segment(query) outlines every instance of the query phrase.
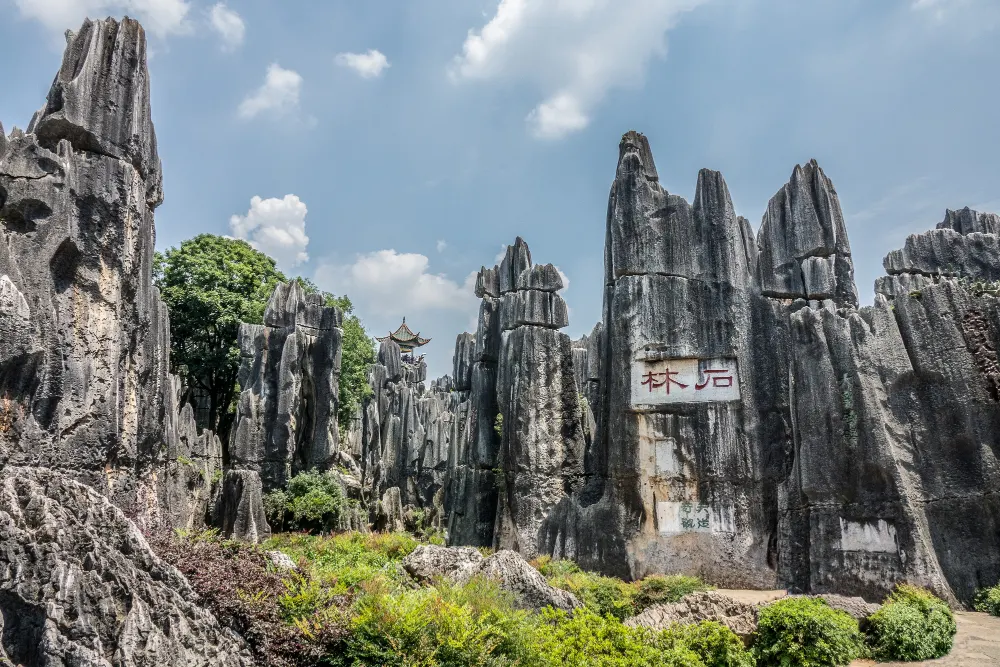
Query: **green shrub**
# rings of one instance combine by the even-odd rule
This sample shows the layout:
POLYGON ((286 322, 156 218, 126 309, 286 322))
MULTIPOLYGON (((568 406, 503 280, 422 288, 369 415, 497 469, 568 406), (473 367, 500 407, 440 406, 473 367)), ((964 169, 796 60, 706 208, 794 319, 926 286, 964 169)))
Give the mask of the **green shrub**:
POLYGON ((393 594, 374 587, 356 603, 346 655, 362 665, 480 665, 523 664, 531 656, 530 641, 532 636, 528 613, 514 609, 512 599, 491 582, 475 579, 465 586, 443 585, 393 594))
POLYGON ((951 649, 957 629, 953 615, 947 604, 926 590, 903 583, 889 596, 880 610, 869 617, 867 631, 874 658, 884 661, 896 660, 909 661, 932 659, 946 655, 951 649))
POLYGON ((554 559, 547 555, 543 555, 530 562, 545 578, 574 574, 582 572, 581 568, 573 560, 563 559, 554 559))
POLYGON ((641 580, 635 584, 636 591, 635 598, 636 614, 649 607, 658 604, 676 602, 691 593, 710 589, 700 578, 683 575, 664 576, 654 575, 641 580))
POLYGON ((321 473, 314 470, 297 474, 289 481, 286 490, 276 490, 264 495, 264 509, 269 523, 277 530, 291 529, 318 532, 336 530, 341 520, 347 513, 348 505, 339 479, 334 472, 321 473))
POLYGON ((565 565, 566 561, 554 561, 557 565, 547 564, 545 568, 551 570, 561 570, 566 573, 551 576, 548 580, 551 585, 573 593, 589 608, 602 616, 609 615, 621 621, 635 614, 635 606, 633 602, 634 590, 630 585, 618 579, 582 571, 577 568, 573 571, 574 566, 565 565))
POLYGON ((671 648, 675 646, 684 647, 694 652, 706 667, 754 667, 754 658, 736 634, 726 626, 714 621, 704 621, 696 624, 676 624, 663 631, 656 637, 655 645, 665 648, 671 648))
POLYGON ((541 614, 533 645, 537 653, 534 661, 525 664, 552 667, 705 667, 697 653, 678 642, 659 645, 648 630, 628 627, 612 617, 602 616, 587 608, 579 609, 570 614, 547 607, 541 614))
POLYGON ((755 640, 755 652, 758 666, 802 667, 843 666, 864 653, 864 646, 857 622, 846 613, 830 608, 823 599, 797 597, 783 599, 761 609, 755 640))
POLYGON ((974 608, 978 611, 986 613, 995 616, 1000 616, 1000 585, 980 590, 977 594, 974 603, 974 608))

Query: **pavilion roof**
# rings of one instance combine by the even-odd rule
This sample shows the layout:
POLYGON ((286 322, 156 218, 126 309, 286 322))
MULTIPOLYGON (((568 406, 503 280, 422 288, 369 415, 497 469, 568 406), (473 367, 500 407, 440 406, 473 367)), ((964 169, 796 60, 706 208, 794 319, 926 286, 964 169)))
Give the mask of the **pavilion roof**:
POLYGON ((397 330, 384 337, 375 337, 378 341, 382 342, 386 340, 391 339, 402 346, 411 347, 418 347, 427 344, 432 339, 420 337, 419 332, 415 333, 406 325, 405 316, 401 325, 397 330))

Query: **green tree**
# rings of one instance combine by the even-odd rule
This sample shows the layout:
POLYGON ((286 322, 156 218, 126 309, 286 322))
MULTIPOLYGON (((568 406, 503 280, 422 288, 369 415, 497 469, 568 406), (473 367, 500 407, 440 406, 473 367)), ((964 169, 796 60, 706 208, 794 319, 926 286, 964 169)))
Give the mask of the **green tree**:
POLYGON ((203 393, 208 402, 207 422, 199 425, 214 430, 226 444, 234 416, 239 358, 237 339, 240 323, 262 324, 265 307, 276 285, 288 280, 276 267, 273 259, 253 248, 245 241, 208 234, 202 234, 154 256, 154 281, 170 311, 172 370, 184 378, 189 391, 184 400, 190 400, 192 391, 203 393))

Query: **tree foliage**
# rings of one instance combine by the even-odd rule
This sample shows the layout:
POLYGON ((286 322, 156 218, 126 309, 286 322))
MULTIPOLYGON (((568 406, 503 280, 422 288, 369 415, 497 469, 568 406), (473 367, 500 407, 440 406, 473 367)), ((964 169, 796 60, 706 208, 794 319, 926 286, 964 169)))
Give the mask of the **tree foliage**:
POLYGON ((276 267, 273 259, 253 248, 245 241, 202 233, 154 257, 154 280, 170 312, 172 370, 184 378, 190 391, 203 392, 208 401, 208 419, 202 426, 212 428, 225 443, 234 415, 239 357, 237 338, 240 323, 261 323, 267 302, 277 284, 288 280, 276 267))
MULTIPOLYGON (((156 253, 154 260, 154 281, 170 311, 172 371, 184 378, 190 393, 183 400, 190 400, 192 390, 204 395, 208 403, 208 415, 198 425, 214 430, 226 444, 235 413, 235 403, 238 398, 237 376, 239 365, 238 331, 240 323, 260 324, 268 301, 276 285, 289 280, 276 266, 273 259, 253 248, 245 241, 208 234, 201 234, 164 253, 156 253)), ((354 311, 349 297, 323 292, 308 279, 297 276, 296 280, 309 293, 322 293, 327 305, 337 305, 345 313, 338 421, 342 428, 352 419, 359 404, 370 392, 367 380, 370 365, 375 361, 374 345, 354 311)))

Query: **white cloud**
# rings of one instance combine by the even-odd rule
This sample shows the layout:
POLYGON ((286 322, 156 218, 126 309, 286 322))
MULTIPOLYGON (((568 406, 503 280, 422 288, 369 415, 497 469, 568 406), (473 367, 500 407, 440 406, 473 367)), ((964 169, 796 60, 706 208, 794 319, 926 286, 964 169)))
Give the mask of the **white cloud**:
POLYGON ((637 85, 643 80, 648 62, 655 56, 662 57, 666 54, 665 35, 683 14, 708 0, 500 0, 494 15, 480 30, 470 30, 461 53, 453 61, 450 73, 454 81, 499 80, 526 81, 536 86, 544 97, 526 118, 532 131, 538 138, 557 139, 587 127, 593 109, 616 86, 637 85))
POLYGON ((378 78, 383 72, 383 71, 391 66, 386 56, 379 51, 374 49, 363 53, 342 53, 337 55, 335 60, 338 65, 352 69, 363 78, 378 78))
POLYGON ((385 249, 357 256, 354 262, 348 265, 322 264, 316 271, 316 283, 339 294, 344 292, 361 303, 369 303, 388 312, 465 310, 475 307, 476 298, 474 292, 476 273, 471 273, 461 285, 444 275, 430 272, 430 261, 427 256, 416 253, 400 253, 393 249, 385 249))
POLYGON ((280 115, 298 108, 301 87, 303 79, 297 72, 283 68, 276 63, 269 66, 266 75, 264 84, 241 102, 238 110, 240 117, 247 119, 253 118, 264 112, 280 115))
POLYGON ((447 242, 443 240, 438 240, 436 244, 436 248, 439 253, 443 252, 447 247, 447 242))
POLYGON ((137 18, 150 33, 159 37, 188 32, 190 27, 187 17, 191 4, 185 0, 14 0, 24 18, 37 20, 54 32, 61 32, 68 29, 77 30, 88 15, 93 18, 114 15, 128 14, 137 18))
POLYGON ((237 12, 228 8, 223 2, 215 4, 211 9, 209 16, 212 28, 217 32, 222 39, 223 49, 231 51, 240 46, 243 42, 245 34, 245 23, 237 12))
POLYGON ((307 207, 296 195, 289 194, 281 199, 273 198, 265 199, 255 196, 251 199, 250 209, 246 215, 233 215, 230 220, 230 229, 236 238, 245 239, 255 248, 274 258, 281 269, 289 269, 309 260, 306 250, 310 240, 305 231, 307 207))

